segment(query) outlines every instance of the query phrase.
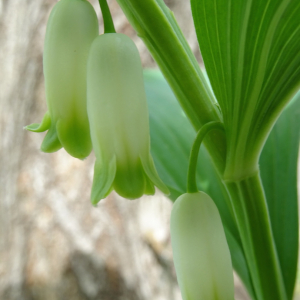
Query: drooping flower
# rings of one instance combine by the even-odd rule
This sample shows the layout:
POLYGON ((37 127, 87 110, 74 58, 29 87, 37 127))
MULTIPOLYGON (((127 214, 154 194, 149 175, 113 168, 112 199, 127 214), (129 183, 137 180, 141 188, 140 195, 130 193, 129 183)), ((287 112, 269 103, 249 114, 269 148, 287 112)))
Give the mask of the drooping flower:
POLYGON ((97 17, 93 8, 89 2, 85 0, 60 0, 54 7, 50 15, 47 26, 44 49, 43 63, 46 92, 46 97, 48 109, 41 124, 32 124, 24 128, 28 130, 36 132, 48 131, 41 146, 41 150, 45 152, 53 152, 59 150, 62 146, 72 156, 82 159, 88 156, 92 148, 86 105, 86 72, 88 55, 90 47, 93 41, 99 34, 97 17))
POLYGON ((168 193, 168 189, 160 179, 155 168, 150 151, 149 120, 142 71, 142 67, 138 51, 132 40, 125 35, 116 33, 109 33, 99 36, 94 40, 89 54, 87 79, 88 113, 90 124, 92 142, 96 157, 96 161, 94 169, 94 177, 91 198, 92 203, 96 204, 99 200, 107 196, 112 189, 125 198, 134 199, 146 194, 154 194, 156 185, 163 193, 168 193))
POLYGON ((188 193, 182 195, 176 200, 171 213, 171 238, 175 268, 183 300, 234 300, 234 291, 233 274, 230 254, 220 216, 217 208, 212 199, 206 194, 202 192, 188 193))

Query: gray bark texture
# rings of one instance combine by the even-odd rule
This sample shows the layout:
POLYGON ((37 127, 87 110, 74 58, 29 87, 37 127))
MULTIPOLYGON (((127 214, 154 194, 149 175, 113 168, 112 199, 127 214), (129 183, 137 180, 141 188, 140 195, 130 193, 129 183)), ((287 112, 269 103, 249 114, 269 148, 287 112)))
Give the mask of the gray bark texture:
MULTIPOLYGON (((145 197, 136 201, 128 201, 113 193, 96 208, 91 205, 89 201, 94 160, 93 155, 83 161, 72 158, 63 150, 50 154, 43 153, 39 150, 44 134, 31 133, 23 130, 24 126, 41 120, 46 108, 42 62, 43 45, 47 19, 56 0, 0 0, 0 173, 0 300, 84 300, 88 299, 117 300, 177 300, 181 299, 173 266, 169 230, 169 218, 172 205, 170 201, 158 193, 155 197, 145 197)), ((117 31, 122 32, 132 37, 138 46, 144 67, 155 67, 155 63, 142 43, 137 37, 115 1, 109 1, 117 31)), ((194 33, 188 0, 170 0, 166 3, 174 10, 196 55, 200 60, 200 54, 194 33)), ((242 289, 237 288, 237 299, 247 299, 242 289)), ((99 15, 99 9, 96 1, 91 1, 99 15)), ((100 17, 100 33, 103 29, 100 17)))

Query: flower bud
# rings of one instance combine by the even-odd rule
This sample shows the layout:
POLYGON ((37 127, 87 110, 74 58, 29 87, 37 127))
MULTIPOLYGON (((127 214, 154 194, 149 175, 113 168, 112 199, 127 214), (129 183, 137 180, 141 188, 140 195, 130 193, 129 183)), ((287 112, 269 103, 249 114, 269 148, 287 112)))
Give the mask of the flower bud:
POLYGON ((99 35, 97 15, 89 2, 85 0, 60 0, 54 7, 50 15, 47 26, 45 41, 43 62, 45 81, 47 106, 48 110, 41 124, 31 124, 25 129, 37 132, 48 130, 40 149, 45 152, 53 152, 59 150, 62 146, 71 155, 81 159, 87 157, 92 149, 86 105, 86 73, 88 54, 92 41, 99 35))
POLYGON ((206 194, 202 192, 183 194, 177 199, 173 207, 171 215, 171 238, 175 268, 183 300, 234 300, 234 291, 233 274, 230 254, 224 231, 218 210, 212 199, 206 194))
POLYGON ((142 67, 138 51, 132 40, 125 35, 116 33, 109 33, 97 37, 93 43, 89 54, 87 80, 88 96, 88 113, 90 124, 93 147, 96 157, 91 200, 94 205, 101 199, 107 196, 112 189, 125 198, 134 199, 146 194, 155 194, 154 185, 167 194, 169 190, 160 179, 155 168, 150 152, 149 119, 143 80, 142 67))

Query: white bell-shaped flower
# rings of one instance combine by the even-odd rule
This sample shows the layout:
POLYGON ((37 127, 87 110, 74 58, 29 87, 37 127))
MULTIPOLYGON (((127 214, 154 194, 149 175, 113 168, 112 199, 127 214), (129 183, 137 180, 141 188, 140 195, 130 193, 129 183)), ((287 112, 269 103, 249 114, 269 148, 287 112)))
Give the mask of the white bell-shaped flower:
POLYGON ((91 198, 93 205, 105 197, 114 189, 120 195, 129 199, 139 198, 144 194, 154 194, 156 185, 163 193, 168 193, 168 189, 160 179, 154 165, 150 150, 149 119, 141 63, 138 51, 132 40, 124 34, 108 33, 97 37, 94 41, 89 54, 87 79, 88 111, 93 148, 96 156, 94 172, 94 177, 91 198))
POLYGON ((41 124, 35 123, 25 127, 28 130, 36 132, 48 131, 41 146, 41 150, 45 152, 53 152, 59 150, 62 146, 72 156, 82 159, 88 156, 92 149, 86 103, 86 78, 88 54, 92 43, 99 33, 97 16, 91 4, 85 0, 60 0, 54 7, 48 20, 45 40, 43 62, 46 92, 46 97, 48 109, 41 124))
POLYGON ((182 195, 176 200, 171 213, 171 238, 174 262, 178 281, 180 288, 183 300, 234 300, 234 294, 233 272, 230 253, 220 216, 217 207, 211 198, 206 194, 201 191, 196 193, 187 193, 182 195))

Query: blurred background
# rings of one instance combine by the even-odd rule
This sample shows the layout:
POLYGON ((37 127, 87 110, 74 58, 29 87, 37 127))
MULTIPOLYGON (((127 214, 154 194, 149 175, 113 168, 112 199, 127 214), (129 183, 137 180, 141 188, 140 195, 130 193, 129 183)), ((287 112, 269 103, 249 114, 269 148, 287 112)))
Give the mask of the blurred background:
MULTIPOLYGON (((84 162, 71 157, 62 149, 54 154, 44 154, 39 149, 44 135, 23 131, 24 126, 41 120, 46 110, 42 64, 43 45, 47 20, 56 0, 0 0, 0 201, 0 300, 61 300, 65 299, 84 300, 88 299, 115 300, 181 300, 173 265, 169 229, 169 220, 172 203, 158 192, 154 197, 147 197, 134 201, 125 200, 113 193, 95 208, 90 203, 89 198, 93 173, 94 157, 92 153, 84 162)), ((188 0, 166 0, 166 4, 173 10, 186 37, 200 64, 202 63, 195 34, 188 0)), ((136 35, 115 1, 108 1, 113 15, 117 31, 129 35, 139 48, 144 68, 156 68, 155 63, 140 39, 136 35)), ((249 300, 239 280, 236 278, 236 300, 249 300)), ((97 1, 90 1, 100 15, 97 1)), ((103 32, 102 20, 99 16, 100 33, 103 32)))

